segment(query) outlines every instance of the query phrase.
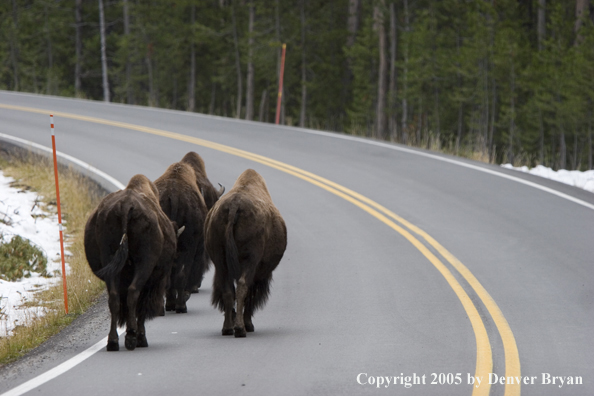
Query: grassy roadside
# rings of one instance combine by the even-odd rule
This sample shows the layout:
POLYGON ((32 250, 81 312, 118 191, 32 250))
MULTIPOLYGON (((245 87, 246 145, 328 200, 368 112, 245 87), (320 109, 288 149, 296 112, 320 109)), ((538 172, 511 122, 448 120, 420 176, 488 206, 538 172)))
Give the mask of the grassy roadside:
MULTIPOLYGON (((85 259, 83 239, 84 229, 88 216, 98 204, 101 198, 97 188, 91 182, 71 169, 61 169, 59 176, 61 201, 63 222, 66 226, 65 241, 71 254, 66 260, 70 267, 70 272, 67 277, 69 314, 65 314, 64 309, 62 283, 58 283, 53 287, 38 294, 36 300, 33 304, 44 307, 48 310, 45 316, 30 319, 28 326, 18 326, 11 337, 0 338, 0 366, 16 359, 57 333, 90 307, 104 289, 104 283, 94 276, 85 259)), ((42 196, 42 201, 50 211, 57 211, 53 167, 48 158, 32 155, 11 156, 0 159, 0 168, 6 176, 11 176, 22 186, 28 188, 42 196)))

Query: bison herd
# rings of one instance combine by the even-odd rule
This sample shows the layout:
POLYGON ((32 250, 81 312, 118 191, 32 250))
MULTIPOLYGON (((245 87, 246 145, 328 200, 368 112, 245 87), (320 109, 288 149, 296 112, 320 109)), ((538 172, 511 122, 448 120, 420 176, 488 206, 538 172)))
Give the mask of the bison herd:
POLYGON ((181 160, 169 166, 162 176, 153 182, 143 175, 134 175, 125 189, 107 195, 90 216, 85 227, 84 242, 87 260, 94 274, 106 283, 111 321, 107 351, 119 351, 118 326, 126 325, 125 347, 129 350, 148 346, 144 322, 168 311, 187 313, 186 302, 192 293, 197 293, 211 259, 215 268, 212 296, 212 304, 224 313, 223 335, 246 336, 246 332, 254 332, 252 317, 255 310, 264 306, 268 297, 272 273, 279 263, 286 249, 287 235, 284 220, 273 203, 263 177, 250 168, 241 174, 230 191, 223 196, 225 188, 215 189, 207 177, 203 160, 196 152, 189 152, 181 160))

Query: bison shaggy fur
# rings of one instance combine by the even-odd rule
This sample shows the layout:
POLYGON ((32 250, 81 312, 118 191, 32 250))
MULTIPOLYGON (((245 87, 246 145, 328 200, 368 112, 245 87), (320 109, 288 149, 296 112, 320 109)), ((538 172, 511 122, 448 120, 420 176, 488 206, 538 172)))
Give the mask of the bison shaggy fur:
POLYGON ((173 264, 169 285, 166 295, 166 310, 181 313, 187 313, 186 301, 192 290, 198 288, 201 284, 204 272, 207 268, 208 258, 204 246, 204 224, 208 210, 197 185, 195 173, 192 167, 185 163, 180 162, 170 165, 163 175, 156 180, 155 184, 159 192, 159 202, 162 209, 167 216, 179 226, 185 226, 184 232, 180 236, 177 243, 177 254, 173 264))
POLYGON ((198 188, 201 193, 202 194, 207 207, 210 210, 224 192, 225 188, 221 185, 219 190, 216 190, 208 178, 206 173, 204 161, 200 155, 194 152, 188 152, 182 159, 180 162, 191 166, 194 171, 198 188))
POLYGON ((111 317, 111 326, 108 338, 107 351, 119 351, 117 326, 126 324, 125 347, 130 350, 148 346, 144 324, 146 319, 151 319, 163 311, 163 299, 172 261, 176 251, 176 225, 169 220, 159 206, 157 188, 149 179, 142 175, 134 175, 125 189, 110 194, 104 198, 89 218, 86 225, 84 237, 85 252, 89 264, 94 274, 104 281, 107 287, 111 317))
POLYGON ((268 298, 272 273, 279 263, 285 251, 287 242, 287 233, 285 223, 279 212, 273 203, 264 180, 256 171, 249 169, 240 175, 232 189, 213 206, 206 219, 205 238, 206 249, 214 264, 215 270, 213 285, 212 304, 225 314, 222 334, 245 338, 247 332, 254 331, 252 317, 255 310, 264 306, 268 298), (234 319, 233 305, 236 301, 237 312, 234 319))

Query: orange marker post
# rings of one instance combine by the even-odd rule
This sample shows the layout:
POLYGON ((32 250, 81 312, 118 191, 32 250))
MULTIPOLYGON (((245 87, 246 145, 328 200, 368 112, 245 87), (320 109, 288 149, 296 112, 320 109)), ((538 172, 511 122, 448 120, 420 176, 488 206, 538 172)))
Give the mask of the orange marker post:
POLYGON ((280 112, 282 96, 283 82, 284 68, 285 62, 286 44, 283 44, 282 47, 281 66, 280 70, 279 87, 277 103, 276 115, 276 119, 275 123, 279 125, 280 116, 280 112))
POLYGON ((57 201, 58 217, 59 223, 60 245, 61 253, 62 273, 63 287, 65 310, 66 314, 68 314, 68 305, 67 290, 66 277, 65 260, 64 253, 63 230, 61 214, 61 209, 59 189, 58 176, 58 170, 56 148, 54 129, 53 115, 50 115, 51 131, 52 138, 53 156, 55 179, 57 201))

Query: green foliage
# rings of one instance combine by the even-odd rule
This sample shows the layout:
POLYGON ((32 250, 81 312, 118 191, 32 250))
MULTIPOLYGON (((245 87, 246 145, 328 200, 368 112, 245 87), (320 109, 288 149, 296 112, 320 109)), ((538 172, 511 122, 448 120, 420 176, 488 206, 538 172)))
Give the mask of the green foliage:
MULTIPOLYGON (((375 129, 379 75, 379 40, 374 13, 376 6, 383 17, 386 34, 385 57, 390 60, 391 7, 394 11, 396 28, 395 59, 388 67, 395 74, 385 114, 391 119, 389 138, 405 144, 450 148, 455 153, 470 152, 492 162, 519 161, 529 165, 542 164, 556 168, 584 169, 592 165, 592 109, 594 101, 594 16, 587 9, 576 32, 575 2, 546 1, 544 38, 538 43, 538 0, 361 0, 354 44, 349 45, 349 0, 113 0, 104 2, 106 24, 108 69, 112 101, 187 110, 194 99, 194 111, 230 117, 246 116, 248 62, 254 67, 253 119, 271 123, 275 119, 281 44, 287 44, 281 123, 295 125, 300 118, 303 91, 306 87, 306 126, 369 136, 375 129), (194 97, 189 98, 192 71, 191 48, 195 48, 194 97), (249 5, 256 7, 253 34, 248 31, 249 5), (128 4, 129 34, 124 31, 124 4, 128 4), (236 114, 238 91, 242 93, 240 114, 236 114), (236 50, 239 54, 239 82, 236 50)), ((81 0, 81 58, 76 57, 75 0, 17 0, 0 2, 0 88, 103 100, 98 0, 81 0), (81 68, 82 91, 75 93, 74 68, 78 61, 81 68)))
POLYGON ((17 235, 12 237, 9 242, 0 244, 0 279, 11 282, 16 282, 23 278, 29 278, 32 272, 37 273, 45 277, 50 277, 46 270, 47 260, 43 251, 26 239, 17 235))

